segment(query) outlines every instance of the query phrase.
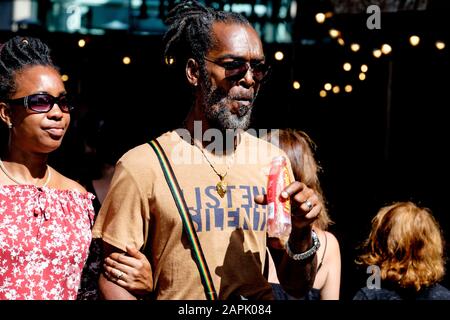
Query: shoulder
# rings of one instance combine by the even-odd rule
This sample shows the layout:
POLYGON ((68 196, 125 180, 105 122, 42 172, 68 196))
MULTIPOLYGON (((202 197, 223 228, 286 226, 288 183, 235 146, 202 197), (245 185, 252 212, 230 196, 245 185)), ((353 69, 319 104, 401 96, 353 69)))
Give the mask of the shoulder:
MULTIPOLYGON (((157 159, 157 157, 150 144, 151 139, 148 142, 137 146, 133 148, 128 151, 119 159, 117 164, 126 168, 140 170, 149 166, 157 159)), ((167 156, 170 158, 170 154, 172 149, 174 145, 182 140, 176 131, 171 131, 163 134, 156 139, 160 144, 167 156)))
POLYGON ((339 242, 336 237, 332 233, 327 231, 323 231, 323 232, 326 237, 327 241, 327 245, 330 250, 331 251, 339 253, 340 249, 339 248, 339 242))
POLYGON ((285 152, 280 148, 277 139, 272 139, 268 140, 264 138, 264 133, 258 132, 254 129, 249 129, 243 133, 242 138, 243 145, 247 147, 254 147, 256 144, 258 148, 265 148, 257 151, 262 152, 260 151, 265 151, 271 156, 277 156, 282 155, 286 156, 285 152), (257 136, 261 136, 261 138, 257 136))
POLYGON ((324 261, 329 261, 333 260, 339 263, 340 257, 340 252, 339 243, 336 237, 331 233, 327 231, 323 230, 319 228, 314 228, 318 236, 320 242, 319 255, 322 254, 324 255, 324 261))
POLYGON ((122 156, 117 162, 115 168, 115 175, 119 174, 134 177, 134 179, 140 180, 139 177, 144 176, 153 175, 154 169, 158 164, 158 160, 156 154, 152 149, 149 143, 145 143, 135 147, 131 149, 122 156))
POLYGON ((256 163, 263 164, 269 166, 274 157, 283 156, 286 160, 288 169, 291 181, 295 180, 293 175, 292 168, 289 158, 285 152, 278 146, 277 139, 273 140, 267 140, 264 138, 259 138, 257 135, 264 137, 264 133, 256 132, 255 129, 250 129, 242 134, 242 139, 241 143, 242 145, 241 150, 245 150, 244 154, 250 158, 250 162, 257 160, 256 163))
POLYGON ((445 287, 439 284, 436 284, 430 288, 428 295, 429 297, 427 298, 434 300, 450 300, 450 290, 449 290, 445 287))
POLYGON ((394 291, 385 289, 383 288, 378 289, 376 288, 370 289, 367 287, 363 287, 356 293, 353 299, 354 300, 402 300, 399 294, 394 291))
POLYGON ((371 294, 368 295, 367 292, 367 288, 360 288, 356 293, 353 298, 353 300, 371 300, 371 294))
POLYGON ((74 190, 78 191, 82 193, 86 193, 87 192, 85 188, 82 185, 75 181, 63 175, 56 170, 52 168, 51 169, 53 182, 50 182, 50 186, 56 188, 56 189, 67 190, 74 190))
POLYGON ((118 163, 122 164, 123 165, 134 165, 144 161, 147 160, 149 155, 151 155, 151 149, 150 144, 146 143, 137 146, 129 150, 120 158, 119 157, 118 163))

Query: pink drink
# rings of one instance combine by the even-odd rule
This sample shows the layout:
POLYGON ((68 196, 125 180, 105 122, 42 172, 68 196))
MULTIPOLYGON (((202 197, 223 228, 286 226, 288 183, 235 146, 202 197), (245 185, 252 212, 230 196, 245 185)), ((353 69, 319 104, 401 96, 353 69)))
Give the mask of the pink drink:
POLYGON ((267 192, 268 210, 267 224, 269 237, 285 238, 291 233, 291 217, 290 200, 281 197, 281 193, 290 183, 289 173, 287 169, 286 157, 280 156, 273 158, 268 180, 267 192))

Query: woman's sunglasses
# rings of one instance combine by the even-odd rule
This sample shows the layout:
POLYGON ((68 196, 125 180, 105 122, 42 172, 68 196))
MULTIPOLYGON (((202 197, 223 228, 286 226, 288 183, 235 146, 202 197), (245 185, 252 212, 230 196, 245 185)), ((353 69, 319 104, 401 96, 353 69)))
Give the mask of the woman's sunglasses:
POLYGON ((68 99, 66 95, 62 95, 58 97, 55 97, 49 94, 45 93, 34 94, 16 99, 8 100, 8 103, 12 105, 19 105, 38 113, 44 113, 49 112, 52 108, 57 103, 62 112, 69 112, 73 110, 73 106, 70 106, 68 99))
POLYGON ((238 79, 243 78, 250 68, 252 72, 254 79, 258 81, 258 82, 262 82, 268 75, 270 70, 270 66, 263 62, 250 62, 242 60, 235 60, 227 62, 224 62, 210 59, 205 57, 204 60, 211 62, 224 68, 225 70, 225 74, 226 78, 231 78, 238 79))

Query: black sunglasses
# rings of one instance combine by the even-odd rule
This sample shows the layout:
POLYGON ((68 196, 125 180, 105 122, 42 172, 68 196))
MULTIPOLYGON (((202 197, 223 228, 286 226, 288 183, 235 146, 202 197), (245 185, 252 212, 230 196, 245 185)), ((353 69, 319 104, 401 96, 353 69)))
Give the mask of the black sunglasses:
POLYGON ((270 70, 270 66, 264 62, 250 62, 242 60, 235 60, 227 62, 220 61, 216 60, 212 60, 208 58, 204 57, 205 60, 211 62, 224 68, 225 70, 225 77, 230 78, 238 79, 243 78, 250 68, 252 72, 254 79, 258 81, 258 82, 262 82, 268 75, 270 70))
POLYGON ((20 98, 9 100, 8 99, 8 103, 12 105, 19 105, 38 113, 44 113, 49 112, 52 108, 57 103, 62 112, 69 112, 73 110, 73 106, 70 106, 68 99, 66 95, 62 95, 58 97, 55 97, 49 94, 45 93, 38 93, 34 94, 20 98))

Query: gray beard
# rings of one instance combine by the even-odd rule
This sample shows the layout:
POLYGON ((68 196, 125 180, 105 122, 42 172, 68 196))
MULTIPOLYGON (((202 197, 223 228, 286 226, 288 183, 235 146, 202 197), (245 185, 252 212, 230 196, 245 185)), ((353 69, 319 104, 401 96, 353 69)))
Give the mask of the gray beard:
POLYGON ((221 130, 231 129, 235 130, 237 129, 246 130, 249 128, 250 124, 252 109, 251 107, 241 107, 237 114, 232 113, 227 106, 228 102, 231 100, 227 93, 218 88, 214 89, 212 87, 210 81, 207 81, 205 90, 206 94, 203 102, 203 106, 206 117, 212 126, 221 130))

